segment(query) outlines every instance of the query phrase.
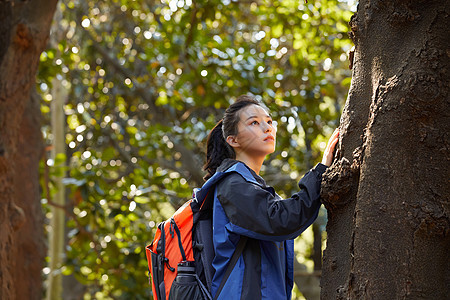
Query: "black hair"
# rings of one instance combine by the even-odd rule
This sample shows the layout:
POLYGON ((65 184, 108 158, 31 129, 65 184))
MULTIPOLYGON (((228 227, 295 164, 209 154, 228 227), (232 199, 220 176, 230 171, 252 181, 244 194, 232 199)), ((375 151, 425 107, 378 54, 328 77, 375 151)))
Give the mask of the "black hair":
POLYGON ((245 95, 240 95, 233 104, 229 106, 225 112, 223 119, 218 122, 208 135, 206 155, 206 163, 203 168, 207 173, 204 177, 205 181, 212 177, 224 159, 230 158, 235 159, 236 155, 234 149, 226 142, 226 138, 229 136, 237 135, 238 131, 238 124, 240 120, 240 116, 239 111, 245 107, 252 105, 262 106, 253 96, 245 95))

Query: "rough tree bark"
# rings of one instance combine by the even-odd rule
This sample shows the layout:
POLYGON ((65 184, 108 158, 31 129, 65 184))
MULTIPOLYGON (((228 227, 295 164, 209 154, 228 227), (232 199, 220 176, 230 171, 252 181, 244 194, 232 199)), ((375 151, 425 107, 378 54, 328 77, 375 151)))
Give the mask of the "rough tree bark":
POLYGON ((40 110, 39 101, 36 95, 32 96, 31 92, 35 85, 35 77, 40 54, 46 45, 51 21, 57 1, 0 1, 0 145, 0 299, 42 299, 41 272, 45 254, 42 224, 43 219, 41 210, 38 183, 38 163, 42 150, 42 141, 40 135, 40 110))
POLYGON ((327 247, 324 256, 321 299, 446 299, 450 293, 450 268, 448 254, 450 248, 449 231, 450 160, 449 143, 450 108, 448 99, 450 54, 449 39, 449 1, 362 0, 350 22, 355 48, 352 85, 341 120, 341 135, 336 161, 324 176, 322 196, 329 213, 327 247))

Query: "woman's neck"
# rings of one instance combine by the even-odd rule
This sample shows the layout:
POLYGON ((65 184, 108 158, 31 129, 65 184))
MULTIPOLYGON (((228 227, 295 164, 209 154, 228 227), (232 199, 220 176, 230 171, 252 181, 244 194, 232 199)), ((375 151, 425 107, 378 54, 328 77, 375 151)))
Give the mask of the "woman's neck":
POLYGON ((258 176, 260 171, 265 158, 266 157, 259 157, 249 156, 244 153, 237 153, 236 156, 236 160, 238 160, 244 163, 250 168, 251 168, 258 176))

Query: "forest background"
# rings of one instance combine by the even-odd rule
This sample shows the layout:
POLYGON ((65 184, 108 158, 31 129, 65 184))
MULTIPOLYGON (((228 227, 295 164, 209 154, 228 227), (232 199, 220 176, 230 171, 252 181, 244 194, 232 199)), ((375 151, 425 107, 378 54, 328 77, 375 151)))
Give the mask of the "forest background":
MULTIPOLYGON (((130 1, 64 1, 58 3, 47 49, 41 54, 37 80, 37 92, 41 96, 42 132, 46 147, 40 163, 41 202, 45 215, 45 231, 50 252, 43 270, 46 296, 62 294, 63 299, 149 299, 151 292, 148 280, 145 246, 152 240, 157 224, 170 216, 202 183, 206 139, 208 132, 221 117, 226 107, 239 95, 251 93, 267 105, 278 124, 277 151, 266 160, 262 175, 283 197, 297 191, 297 182, 305 172, 320 160, 328 138, 338 125, 341 108, 347 96, 351 78, 348 56, 352 43, 348 36, 348 23, 356 7, 354 1, 218 1, 130 1), (62 213, 64 231, 58 233, 54 217, 62 213)), ((318 298, 322 248, 325 240, 326 211, 323 207, 317 222, 296 240, 296 284, 294 294, 297 299, 318 298)))

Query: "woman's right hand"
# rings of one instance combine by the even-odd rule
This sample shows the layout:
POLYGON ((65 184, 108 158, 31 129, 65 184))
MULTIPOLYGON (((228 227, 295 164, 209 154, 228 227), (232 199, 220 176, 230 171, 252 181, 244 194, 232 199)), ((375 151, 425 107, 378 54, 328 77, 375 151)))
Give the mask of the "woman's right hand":
POLYGON ((323 155, 322 164, 326 165, 327 167, 330 166, 333 160, 333 155, 335 147, 339 139, 338 140, 339 135, 339 131, 338 128, 336 128, 329 140, 326 148, 323 155))

